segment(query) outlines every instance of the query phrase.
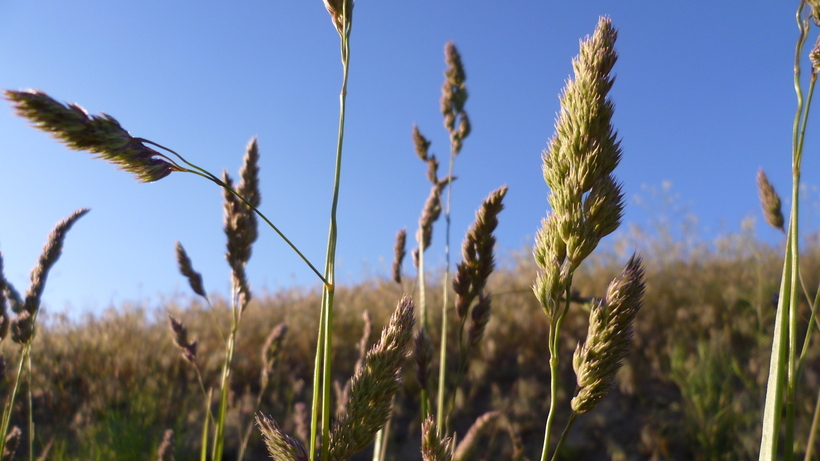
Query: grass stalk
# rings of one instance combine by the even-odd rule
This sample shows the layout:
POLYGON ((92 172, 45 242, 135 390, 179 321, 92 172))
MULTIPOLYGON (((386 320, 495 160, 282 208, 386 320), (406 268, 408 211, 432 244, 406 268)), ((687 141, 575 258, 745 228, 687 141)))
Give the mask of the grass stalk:
MULTIPOLYGON (((804 14, 806 2, 801 0, 797 10, 796 17, 799 33, 795 49, 794 72, 794 85, 797 101, 792 137, 792 207, 790 213, 783 273, 778 301, 763 419, 763 429, 761 438, 760 459, 776 460, 778 456, 778 442, 781 420, 785 405, 786 428, 783 448, 785 461, 792 460, 794 456, 793 450, 796 390, 800 366, 797 357, 798 296, 800 280, 799 261, 799 192, 803 146, 816 78, 817 69, 812 67, 809 87, 804 97, 801 79, 801 64, 804 46, 808 38, 810 18, 814 11, 804 14)), ((814 329, 810 322, 809 332, 814 329)))
POLYGON ((335 262, 337 239, 337 210, 340 186, 346 107, 346 102, 350 55, 350 35, 352 26, 353 0, 325 0, 325 5, 329 12, 340 37, 340 50, 343 76, 339 100, 339 122, 335 163, 334 179, 327 247, 319 333, 314 373, 314 391, 311 426, 310 461, 316 460, 317 430, 316 424, 321 418, 322 430, 321 461, 329 461, 330 424, 333 413, 331 409, 332 375, 332 339, 333 309, 335 289, 335 262), (321 399, 316 398, 320 391, 321 399))
POLYGON ((191 169, 176 164, 172 159, 162 156, 174 164, 178 171, 190 173, 194 174, 209 180, 220 186, 240 200, 260 217, 299 257, 323 283, 326 283, 326 279, 310 261, 286 235, 257 208, 247 200, 229 185, 216 176, 204 169, 189 162, 178 153, 166 147, 146 139, 140 138, 134 138, 138 141, 156 146, 173 154, 191 169))

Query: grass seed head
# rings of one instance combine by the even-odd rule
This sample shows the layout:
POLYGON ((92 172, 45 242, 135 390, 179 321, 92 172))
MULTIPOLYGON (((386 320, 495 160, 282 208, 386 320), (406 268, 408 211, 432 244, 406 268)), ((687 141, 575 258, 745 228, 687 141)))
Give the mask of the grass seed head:
POLYGON ((491 297, 483 294, 479 296, 479 301, 473 308, 471 314, 471 321, 468 333, 468 347, 472 350, 476 347, 482 338, 485 330, 490 318, 491 308, 491 297))
POLYGON ((3 451, 1 461, 12 461, 14 458, 22 437, 22 432, 20 428, 16 426, 14 426, 5 437, 5 445, 3 451))
POLYGON ((422 457, 424 461, 453 461, 453 443, 452 438, 448 437, 443 439, 439 436, 436 426, 434 417, 431 414, 422 424, 422 457))
POLYGON ((394 248, 394 259, 392 269, 393 281, 400 285, 402 282, 402 265, 404 258, 406 255, 406 229, 401 229, 396 236, 396 242, 394 248))
POLYGON ((181 243, 177 241, 175 248, 178 267, 182 275, 186 277, 192 290, 198 295, 204 298, 207 298, 204 289, 201 274, 197 272, 193 269, 192 263, 181 243))
POLYGON ((432 186, 430 193, 425 203, 419 223, 419 228, 417 232, 416 237, 419 247, 426 251, 431 244, 433 225, 439 218, 442 212, 441 197, 444 188, 455 178, 447 177, 432 186))
POLYGON ((11 322, 10 328, 12 335, 12 339, 14 342, 22 345, 27 343, 34 337, 34 319, 31 313, 27 311, 23 311, 14 318, 11 322))
POLYGON ((507 191, 506 185, 492 192, 483 202, 476 214, 476 218, 467 233, 462 248, 463 261, 457 265, 457 270, 452 282, 454 291, 456 295, 455 304, 457 313, 460 319, 465 320, 468 309, 473 300, 482 293, 489 277, 494 269, 494 248, 496 240, 493 233, 498 224, 498 215, 503 209, 503 200, 507 191))
POLYGON ((302 443, 298 440, 288 435, 282 431, 274 420, 260 413, 256 417, 256 423, 262 434, 270 456, 273 461, 308 461, 308 456, 307 451, 302 443))
POLYGON ((418 126, 414 124, 413 126, 412 137, 416 153, 419 158, 423 161, 428 162, 428 153, 431 142, 426 138, 422 134, 418 128, 418 126))
POLYGON ((26 294, 24 305, 26 310, 31 314, 35 314, 39 309, 42 293, 44 289, 48 273, 60 256, 62 251, 64 240, 68 232, 75 222, 90 210, 84 208, 74 212, 67 218, 59 222, 52 231, 45 246, 38 262, 31 274, 31 283, 26 294))
POLYGON ((534 256, 540 271, 534 287, 535 293, 548 315, 553 315, 558 298, 568 285, 575 269, 595 249, 602 238, 611 233, 619 226, 623 212, 623 195, 620 186, 612 174, 621 157, 620 141, 611 123, 615 105, 608 96, 615 79, 610 75, 618 56, 613 46, 618 35, 609 18, 601 17, 594 34, 582 41, 579 54, 573 61, 574 77, 568 81, 560 96, 561 108, 555 126, 555 133, 542 157, 544 178, 550 190, 549 201, 552 210, 544 220, 536 238, 534 256))
POLYGON ((445 127, 450 133, 452 152, 455 156, 460 152, 463 140, 469 135, 471 128, 467 114, 464 109, 468 94, 465 82, 466 76, 460 54, 452 41, 445 44, 445 61, 447 65, 444 83, 442 87, 441 108, 445 127), (456 129, 457 118, 459 125, 456 129))
POLYGON ((385 424, 389 416, 395 395, 398 391, 401 378, 401 369, 408 355, 409 343, 413 335, 413 327, 415 319, 414 306, 410 298, 404 297, 399 303, 388 324, 382 331, 381 338, 367 353, 363 365, 351 379, 349 390, 349 401, 345 412, 334 425, 331 431, 329 443, 330 459, 343 460, 367 447, 374 439, 376 434, 385 424))
POLYGON ((781 199, 768 179, 764 171, 760 169, 757 175, 757 183, 759 195, 764 216, 767 223, 776 229, 785 232, 784 225, 784 217, 781 206, 781 199))
POLYGON ((171 330, 173 342, 182 352, 183 358, 191 364, 196 364, 197 354, 197 341, 189 342, 186 327, 178 320, 169 314, 168 316, 169 326, 171 330))
POLYGON ((174 452, 173 437, 174 433, 172 429, 167 429, 164 434, 162 442, 158 448, 157 457, 157 461, 174 461, 174 452))
POLYGON ((90 116, 83 108, 75 104, 63 105, 44 93, 36 90, 20 91, 5 90, 5 96, 14 106, 18 115, 29 120, 38 128, 49 133, 72 149, 91 152, 133 174, 142 182, 152 182, 163 178, 174 171, 179 171, 178 167, 156 151, 146 146, 123 129, 117 120, 106 114, 90 116))
POLYGON ((493 422, 501 415, 501 411, 489 411, 478 417, 458 444, 455 450, 453 458, 456 461, 465 461, 470 459, 474 459, 474 452, 481 433, 489 424, 493 422))
POLYGON ((571 402, 572 410, 579 414, 590 411, 605 396, 611 386, 615 375, 620 368, 632 345, 632 324, 642 305, 642 300, 645 289, 644 273, 640 256, 632 255, 619 278, 610 283, 605 299, 595 301, 590 311, 588 333, 584 343, 578 345, 573 356, 573 368, 576 374, 578 386, 576 395, 571 402))
POLYGON ((430 376, 434 351, 429 333, 426 328, 422 326, 416 333, 414 341, 414 349, 413 354, 415 358, 416 365, 415 370, 415 377, 422 390, 428 390, 430 376))

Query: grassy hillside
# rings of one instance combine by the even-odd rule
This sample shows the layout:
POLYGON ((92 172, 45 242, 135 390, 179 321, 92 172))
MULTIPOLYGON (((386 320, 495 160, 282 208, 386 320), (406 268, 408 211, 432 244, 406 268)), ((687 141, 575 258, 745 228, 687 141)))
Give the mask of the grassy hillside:
MULTIPOLYGON (((563 456, 567 459, 753 459, 757 451, 776 293, 782 263, 777 250, 750 237, 733 236, 711 245, 687 245, 670 239, 622 240, 612 248, 643 246, 647 285, 645 303, 635 325, 636 346, 618 375, 616 387, 595 411, 581 417, 571 432, 563 456)), ((33 345, 33 396, 37 454, 52 443, 49 459, 146 459, 146 453, 156 452, 166 429, 173 429, 176 459, 195 459, 204 418, 204 398, 194 370, 173 344, 166 317, 168 311, 183 322, 197 345, 205 388, 218 388, 223 349, 219 331, 231 323, 224 303, 209 308, 193 302, 150 311, 127 305, 78 322, 46 316, 33 345)), ((501 412, 477 439, 475 459, 511 459, 515 443, 522 444, 529 459, 537 459, 549 402, 549 368, 546 357, 547 322, 531 290, 535 269, 529 254, 509 255, 489 280, 495 303, 480 352, 471 356, 468 369, 454 401, 452 428, 461 439, 476 418, 494 409, 501 412)), ((226 459, 234 459, 257 398, 262 398, 259 410, 274 417, 288 433, 305 438, 305 406, 309 404, 320 292, 294 289, 256 298, 245 312, 235 358, 228 421, 226 459), (262 351, 267 335, 282 322, 288 327, 265 393, 259 397, 262 351)), ((385 277, 337 290, 334 372, 341 385, 352 375, 364 326, 363 313, 369 312, 373 328, 368 343, 372 345, 403 291, 412 291, 412 279, 400 287, 385 277)), ((412 359, 408 361, 391 428, 388 453, 395 459, 418 459, 419 441, 418 388, 412 359)), ((581 297, 600 296, 611 279, 620 271, 622 258, 613 249, 588 260, 577 273, 575 286, 581 297)), ((819 347, 813 346, 805 375, 805 400, 798 403, 798 434, 806 434, 814 403, 812 392, 820 378, 819 347)), ((570 352, 586 333, 587 314, 582 304, 573 304, 563 332, 562 346, 570 352)), ((266 451, 257 430, 253 430, 246 459, 263 459, 266 451)), ((805 274, 818 274, 820 255, 812 244, 803 259, 805 274)), ((26 399, 18 399, 13 424, 27 426, 26 399)), ((14 343, 4 342, 7 363, 17 363, 14 343)), ((575 383, 569 360, 563 360, 564 383, 575 383)), ((568 400, 574 390, 562 389, 558 398, 568 400)), ((568 414, 558 414, 561 426, 568 414)))

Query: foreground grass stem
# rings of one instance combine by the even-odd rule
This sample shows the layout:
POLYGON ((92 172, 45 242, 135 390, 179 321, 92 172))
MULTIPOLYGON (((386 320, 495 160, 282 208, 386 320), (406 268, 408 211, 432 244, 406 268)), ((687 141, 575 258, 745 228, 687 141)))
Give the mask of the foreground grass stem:
POLYGON ((346 108, 347 87, 350 55, 349 43, 352 24, 354 0, 325 0, 325 4, 340 38, 340 49, 343 74, 340 95, 339 123, 335 164, 334 179, 327 247, 319 333, 314 372, 314 391, 312 413, 310 443, 310 461, 316 460, 317 432, 317 422, 321 419, 321 461, 328 461, 330 456, 329 445, 331 420, 333 413, 331 406, 332 380, 332 339, 333 309, 335 290, 335 260, 337 240, 337 209, 340 186, 346 108))

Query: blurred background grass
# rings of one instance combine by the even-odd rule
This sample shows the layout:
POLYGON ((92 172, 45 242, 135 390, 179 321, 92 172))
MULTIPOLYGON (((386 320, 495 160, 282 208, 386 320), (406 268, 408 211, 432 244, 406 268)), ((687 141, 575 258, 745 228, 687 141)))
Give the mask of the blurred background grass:
MULTIPOLYGON (((562 455, 564 459, 755 459, 758 445, 776 293, 782 264, 782 250, 757 238, 747 225, 744 231, 709 242, 673 237, 661 227, 650 233, 634 227, 601 250, 581 267, 574 284, 582 296, 600 296, 635 247, 645 256, 647 289, 644 306, 636 322, 635 347, 608 398, 594 411, 578 419, 562 455)), ((176 459, 194 459, 198 449, 205 406, 195 373, 172 343, 165 314, 170 313, 184 322, 191 337, 197 340, 205 385, 218 387, 222 345, 216 323, 229 326, 228 308, 220 301, 211 309, 194 299, 174 302, 154 311, 127 304, 79 321, 59 315, 46 316, 33 347, 33 388, 36 431, 35 454, 52 442, 49 459, 144 459, 156 450, 166 429, 174 429, 176 459)), ((530 460, 538 457, 548 405, 547 321, 530 290, 536 269, 528 250, 501 255, 497 271, 489 278, 494 307, 486 335, 455 398, 452 426, 460 438, 485 411, 500 410, 504 415, 482 435, 475 459, 510 459, 517 436, 530 460)), ((241 430, 247 425, 260 388, 262 346, 272 329, 283 321, 289 329, 260 410, 273 416, 289 434, 301 434, 299 402, 309 403, 311 378, 320 292, 294 288, 258 296, 243 315, 232 384, 226 459, 236 459, 241 430)), ((335 333, 335 374, 341 385, 351 376, 363 327, 362 312, 367 310, 373 319, 372 345, 403 291, 386 276, 338 288, 335 333)), ((403 390, 396 401, 389 450, 391 459, 419 459, 418 388, 411 359, 407 364, 403 390)), ((798 446, 804 446, 820 380, 820 347, 813 343, 797 405, 798 446)), ((568 401, 574 388, 570 354, 587 329, 584 306, 575 303, 565 324, 562 399, 568 401)), ((817 234, 806 239, 802 263, 808 287, 817 287, 820 252, 817 234)), ((245 459, 267 459, 263 445, 255 430, 245 459)), ((27 418, 25 400, 19 399, 12 423, 25 428, 27 418)), ((16 349, 7 341, 3 350, 8 364, 16 363, 16 349)), ((441 291, 432 275, 431 305, 436 307, 441 291)), ((804 301, 803 322, 809 317, 804 301)), ((370 459, 367 451, 357 459, 370 459)))

